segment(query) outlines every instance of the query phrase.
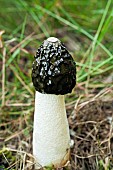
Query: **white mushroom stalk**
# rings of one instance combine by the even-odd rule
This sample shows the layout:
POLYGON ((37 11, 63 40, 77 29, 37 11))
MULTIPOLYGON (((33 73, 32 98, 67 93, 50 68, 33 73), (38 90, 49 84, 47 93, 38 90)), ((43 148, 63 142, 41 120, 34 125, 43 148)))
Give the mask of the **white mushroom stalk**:
POLYGON ((35 158, 36 156, 37 163, 40 163, 42 167, 43 166, 49 166, 53 165, 56 167, 62 167, 69 159, 69 153, 70 143, 69 128, 67 120, 65 108, 64 97, 63 95, 44 94, 42 94, 36 91, 35 104, 35 109, 34 124, 33 143, 33 151, 35 158))
POLYGON ((36 168, 40 168, 40 166, 44 167, 48 166, 52 166, 56 168, 63 167, 69 161, 70 153, 70 142, 69 127, 66 114, 64 98, 64 94, 71 92, 76 82, 76 69, 75 64, 71 56, 65 48, 57 38, 51 37, 44 42, 38 50, 35 57, 35 61, 33 62, 32 79, 36 90, 35 101, 34 125, 33 138, 33 153, 36 160, 36 168))

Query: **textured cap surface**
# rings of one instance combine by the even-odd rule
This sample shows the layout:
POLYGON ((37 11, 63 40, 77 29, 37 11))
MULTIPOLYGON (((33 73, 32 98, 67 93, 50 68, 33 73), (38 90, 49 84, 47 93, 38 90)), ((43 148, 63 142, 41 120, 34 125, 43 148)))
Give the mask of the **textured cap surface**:
POLYGON ((34 63, 33 61, 32 74, 32 78, 33 84, 36 90, 42 93, 53 94, 59 94, 63 95, 71 92, 74 87, 76 83, 76 65, 73 59, 63 44, 57 38, 51 37, 46 40, 43 43, 38 49, 36 53, 34 63))

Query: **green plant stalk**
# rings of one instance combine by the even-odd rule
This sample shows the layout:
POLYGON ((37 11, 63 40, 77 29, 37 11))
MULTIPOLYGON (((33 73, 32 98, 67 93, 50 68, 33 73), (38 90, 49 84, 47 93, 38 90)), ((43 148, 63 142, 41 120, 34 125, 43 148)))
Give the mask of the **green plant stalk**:
POLYGON ((91 51, 89 59, 90 59, 89 62, 89 66, 87 79, 86 88, 88 88, 88 86, 90 79, 91 70, 94 56, 94 54, 96 47, 97 40, 98 38, 103 25, 108 12, 109 6, 110 8, 111 0, 108 0, 108 2, 105 9, 105 12, 104 12, 101 20, 97 31, 95 36, 94 37, 94 41, 93 39, 91 51))
MULTIPOLYGON (((80 28, 76 25, 75 25, 72 23, 57 15, 50 11, 49 11, 46 9, 38 5, 37 4, 35 8, 38 10, 40 10, 46 13, 54 18, 55 18, 63 23, 64 23, 74 29, 77 30, 85 35, 92 40, 94 40, 94 37, 88 33, 88 32, 81 28, 79 29, 80 28)), ((97 44, 108 54, 109 58, 104 61, 96 67, 91 70, 90 74, 93 72, 91 71, 95 71, 101 67, 106 64, 113 59, 113 55, 111 53, 104 45, 99 42, 98 41, 97 39, 97 44)), ((88 73, 86 73, 77 79, 79 80, 77 81, 81 81, 88 76, 88 73)))
POLYGON ((35 22, 36 22, 42 31, 45 35, 47 37, 49 37, 49 33, 48 32, 41 22, 38 15, 35 13, 36 12, 32 10, 32 6, 29 10, 27 7, 27 3, 24 1, 19 1, 24 8, 29 12, 27 13, 30 13, 35 22))

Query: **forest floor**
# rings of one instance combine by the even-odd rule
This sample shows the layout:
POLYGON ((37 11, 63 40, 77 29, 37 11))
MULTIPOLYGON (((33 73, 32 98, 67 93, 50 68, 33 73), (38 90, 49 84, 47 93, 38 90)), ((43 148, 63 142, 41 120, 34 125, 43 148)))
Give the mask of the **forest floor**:
MULTIPOLYGON (((106 169, 113 170, 113 99, 112 101, 113 93, 113 88, 106 88, 93 97, 89 99, 81 102, 81 99, 74 101, 66 103, 66 107, 69 124, 70 130, 71 139, 74 141, 74 145, 71 149, 71 158, 69 166, 69 169, 76 170, 97 170, 97 169, 101 170, 106 169)), ((0 151, 0 170, 4 169, 11 170, 17 169, 21 169, 34 170, 34 159, 32 153, 32 148, 33 112, 33 105, 31 111, 26 114, 17 115, 13 114, 18 111, 23 113, 27 106, 13 106, 13 108, 8 106, 3 108, 2 107, 2 111, 0 115, 1 119, 0 129, 0 148, 3 148, 0 151)))

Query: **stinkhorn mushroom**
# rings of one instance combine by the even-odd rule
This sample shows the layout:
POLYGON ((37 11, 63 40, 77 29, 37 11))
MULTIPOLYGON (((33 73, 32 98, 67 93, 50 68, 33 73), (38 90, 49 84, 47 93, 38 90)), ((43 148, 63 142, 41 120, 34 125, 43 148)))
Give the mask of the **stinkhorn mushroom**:
POLYGON ((33 64, 32 73, 32 78, 33 84, 36 90, 35 101, 34 125, 33 138, 33 154, 36 159, 36 168, 39 164, 43 167, 47 166, 62 167, 69 161, 70 153, 70 142, 69 127, 66 114, 64 98, 64 95, 71 92, 74 87, 76 83, 76 67, 75 63, 73 59, 65 47, 60 40, 54 37, 51 37, 46 40, 43 43, 37 51, 35 57, 33 64))

